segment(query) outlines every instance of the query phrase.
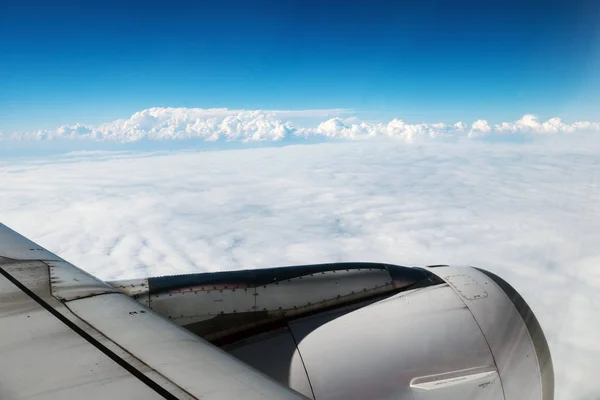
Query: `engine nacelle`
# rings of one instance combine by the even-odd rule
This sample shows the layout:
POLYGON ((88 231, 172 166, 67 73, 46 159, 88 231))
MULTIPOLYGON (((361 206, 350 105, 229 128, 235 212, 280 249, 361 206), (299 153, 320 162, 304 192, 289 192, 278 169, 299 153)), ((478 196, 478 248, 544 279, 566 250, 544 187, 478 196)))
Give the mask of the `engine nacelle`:
POLYGON ((226 347, 231 354, 286 383, 297 391, 317 400, 341 399, 488 400, 553 400, 553 370, 548 346, 537 320, 525 302, 511 286, 491 273, 471 268, 440 267, 433 270, 445 283, 405 291, 381 300, 330 311, 291 321, 287 328, 226 347))
POLYGON ((142 282, 118 282, 114 285, 133 295, 156 311, 215 343, 237 358, 310 398, 318 400, 387 399, 430 400, 552 400, 554 396, 554 375, 549 349, 540 325, 524 300, 510 285, 492 273, 471 267, 439 266, 421 269, 381 264, 321 264, 321 265, 155 278, 142 282))

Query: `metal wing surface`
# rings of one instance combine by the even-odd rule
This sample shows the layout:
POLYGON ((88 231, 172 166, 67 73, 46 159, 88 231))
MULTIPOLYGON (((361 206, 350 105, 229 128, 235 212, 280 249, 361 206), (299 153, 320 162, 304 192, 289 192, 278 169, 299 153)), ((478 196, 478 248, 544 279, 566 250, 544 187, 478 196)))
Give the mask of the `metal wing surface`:
POLYGON ((298 399, 304 397, 277 383, 188 331, 175 325, 107 284, 72 265, 0 223, 0 399, 8 399, 160 399, 298 399))

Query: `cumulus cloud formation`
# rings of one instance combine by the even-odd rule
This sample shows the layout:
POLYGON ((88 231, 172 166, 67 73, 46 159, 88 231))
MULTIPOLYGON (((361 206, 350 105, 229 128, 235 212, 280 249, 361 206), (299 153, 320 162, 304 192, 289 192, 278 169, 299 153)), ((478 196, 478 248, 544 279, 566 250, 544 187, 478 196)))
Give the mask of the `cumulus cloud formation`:
POLYGON ((492 130, 492 128, 491 128, 486 120, 480 120, 482 119, 475 121, 471 126, 469 133, 469 137, 475 137, 484 135, 489 134, 492 130))
POLYGON ((100 141, 134 142, 144 139, 158 140, 198 138, 207 141, 215 141, 221 139, 246 141, 279 140, 296 131, 290 122, 283 122, 278 119, 278 112, 217 109, 204 110, 198 109, 153 108, 134 113, 130 118, 107 123, 94 127, 81 125, 67 126, 60 127, 54 131, 40 131, 33 134, 24 134, 22 138, 49 139, 90 139, 100 141))
POLYGON ((565 123, 559 118, 552 118, 544 122, 540 122, 537 116, 531 114, 527 114, 517 121, 513 123, 504 123, 494 126, 494 131, 498 132, 523 133, 574 133, 580 131, 592 131, 596 132, 600 131, 600 123, 586 122, 576 122, 570 125, 565 123))
POLYGON ((147 140, 157 141, 195 139, 208 142, 225 141, 256 142, 276 142, 291 138, 321 138, 350 140, 376 138, 391 138, 411 143, 416 141, 440 138, 444 139, 479 138, 490 136, 514 136, 544 134, 600 133, 600 123, 583 121, 569 124, 556 117, 541 122, 536 115, 527 114, 517 121, 491 124, 486 120, 480 119, 470 124, 460 121, 454 124, 438 123, 426 123, 410 124, 396 118, 388 122, 362 121, 355 117, 347 117, 353 111, 341 109, 321 110, 246 110, 179 108, 150 108, 133 114, 130 118, 109 122, 96 126, 78 124, 35 132, 0 135, 0 140, 83 140, 103 142, 108 141, 126 143, 147 140), (313 123, 299 121, 309 118, 313 123))
MULTIPOLYGON (((439 142, 405 146, 395 142, 360 141, 258 149, 175 153, 74 152, 66 156, 14 161, 0 160, 0 216, 3 222, 99 277, 107 280, 167 274, 340 261, 380 261, 403 265, 468 264, 490 269, 510 282, 528 300, 547 334, 556 368, 557 399, 598 399, 600 388, 596 374, 600 350, 597 333, 600 328, 600 167, 597 147, 551 146, 546 143, 512 144, 468 141, 462 146, 439 142)), ((344 122, 327 124, 323 129, 344 130, 344 122)), ((389 129, 407 130, 402 124, 396 123, 389 129)))
POLYGON ((394 119, 388 123, 368 123, 364 122, 347 124, 340 118, 333 118, 322 123, 311 133, 316 134, 323 135, 330 138, 343 139, 363 139, 379 137, 386 138, 396 138, 411 143, 420 138, 433 138, 463 133, 465 128, 464 124, 461 121, 453 125, 449 125, 441 123, 431 124, 408 124, 399 119, 394 119))

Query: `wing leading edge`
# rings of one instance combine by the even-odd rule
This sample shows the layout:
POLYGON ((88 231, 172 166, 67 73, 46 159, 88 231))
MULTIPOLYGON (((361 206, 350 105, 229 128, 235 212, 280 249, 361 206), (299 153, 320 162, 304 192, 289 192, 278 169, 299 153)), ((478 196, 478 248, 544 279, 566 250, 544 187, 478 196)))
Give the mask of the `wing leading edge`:
POLYGON ((140 399, 299 399, 304 397, 277 383, 200 338, 155 314, 151 310, 8 228, 0 223, 0 361, 0 399, 126 398, 140 399))

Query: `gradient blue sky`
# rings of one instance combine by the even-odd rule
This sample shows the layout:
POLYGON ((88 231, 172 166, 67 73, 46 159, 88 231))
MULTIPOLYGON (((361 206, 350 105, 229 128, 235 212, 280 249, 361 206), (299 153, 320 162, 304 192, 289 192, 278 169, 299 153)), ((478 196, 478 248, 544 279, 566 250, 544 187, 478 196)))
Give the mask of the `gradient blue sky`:
POLYGON ((353 108, 364 118, 402 118, 409 122, 451 122, 484 118, 494 121, 513 120, 529 112, 544 118, 558 116, 568 120, 584 119, 597 121, 600 108, 600 1, 592 1, 342 1, 205 1, 135 2, 121 0, 86 3, 13 1, 0 3, 0 130, 8 132, 47 128, 78 122, 93 124, 126 117, 139 110, 155 106, 277 109, 353 108))

